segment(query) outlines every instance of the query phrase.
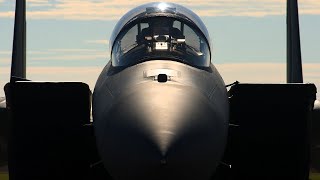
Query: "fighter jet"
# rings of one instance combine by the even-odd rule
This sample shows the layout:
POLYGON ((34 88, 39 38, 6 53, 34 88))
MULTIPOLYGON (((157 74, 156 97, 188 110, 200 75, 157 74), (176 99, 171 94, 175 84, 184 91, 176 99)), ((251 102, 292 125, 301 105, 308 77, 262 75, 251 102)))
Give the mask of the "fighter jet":
POLYGON ((136 177, 133 179, 167 179, 171 177, 175 179, 209 179, 223 154, 227 136, 229 110, 227 92, 223 81, 218 71, 210 61, 212 51, 208 32, 205 26, 198 16, 183 6, 169 3, 153 3, 140 6, 130 11, 120 19, 114 30, 109 43, 113 44, 111 50, 112 59, 103 70, 97 82, 93 95, 93 115, 98 148, 105 166, 116 179, 125 179, 129 177, 136 177))
POLYGON ((53 83, 26 81, 25 72, 25 2, 17 0, 11 82, 6 85, 7 109, 10 115, 9 152, 9 167, 10 179, 18 180, 33 179, 112 179, 116 180, 135 179, 143 180, 170 179, 198 180, 223 179, 307 179, 309 172, 309 160, 310 142, 308 136, 310 132, 310 115, 314 105, 316 90, 314 84, 302 84, 301 59, 299 55, 300 49, 296 1, 288 1, 288 59, 296 59, 297 63, 289 60, 289 70, 294 76, 289 84, 248 84, 234 83, 228 92, 222 77, 212 62, 212 47, 208 31, 199 17, 186 7, 177 4, 160 2, 144 4, 133 9, 124 15, 115 27, 110 40, 110 51, 111 59, 103 69, 96 83, 92 97, 92 110, 93 120, 90 122, 91 92, 85 83, 53 83))

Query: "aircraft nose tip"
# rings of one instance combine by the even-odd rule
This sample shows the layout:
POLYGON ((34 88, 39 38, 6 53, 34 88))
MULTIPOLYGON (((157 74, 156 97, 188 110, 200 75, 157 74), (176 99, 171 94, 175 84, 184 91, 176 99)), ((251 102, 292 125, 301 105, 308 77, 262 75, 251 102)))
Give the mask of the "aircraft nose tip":
POLYGON ((218 163, 223 152, 226 140, 227 128, 227 118, 217 111, 202 94, 189 88, 161 86, 156 87, 151 86, 128 90, 128 92, 122 95, 109 111, 105 113, 104 118, 106 122, 105 126, 100 126, 96 123, 96 128, 103 128, 97 136, 101 136, 98 147, 101 156, 108 171, 118 179, 126 179, 125 175, 141 179, 209 179, 218 163))
POLYGON ((162 155, 164 157, 166 156, 169 146, 170 148, 170 143, 171 143, 173 138, 174 138, 175 133, 171 131, 165 130, 160 130, 158 133, 157 138, 158 140, 156 144, 162 155))

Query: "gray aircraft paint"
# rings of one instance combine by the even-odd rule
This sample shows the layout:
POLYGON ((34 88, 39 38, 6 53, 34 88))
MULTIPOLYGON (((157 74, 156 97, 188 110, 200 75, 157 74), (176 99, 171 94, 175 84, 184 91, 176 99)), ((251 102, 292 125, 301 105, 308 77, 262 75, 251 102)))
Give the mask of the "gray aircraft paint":
POLYGON ((178 62, 162 60, 153 60, 136 65, 114 74, 110 62, 103 70, 97 82, 93 97, 93 115, 98 148, 103 161, 108 171, 116 179, 129 179, 133 177, 140 179, 210 179, 223 154, 227 136, 229 110, 227 94, 224 82, 215 67, 211 64, 210 71, 201 70, 178 62), (157 80, 158 74, 165 74, 169 77, 167 82, 162 83, 157 80))

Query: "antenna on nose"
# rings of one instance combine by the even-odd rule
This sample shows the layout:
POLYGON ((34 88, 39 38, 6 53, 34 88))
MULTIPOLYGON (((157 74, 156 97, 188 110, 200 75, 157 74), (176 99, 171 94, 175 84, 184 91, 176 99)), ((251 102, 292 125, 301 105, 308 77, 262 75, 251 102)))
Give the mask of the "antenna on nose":
POLYGON ((12 60, 11 69, 11 74, 10 81, 12 82, 16 80, 17 79, 26 79, 26 1, 24 0, 16 0, 15 13, 14 35, 13 40, 12 60))
POLYGON ((299 21, 298 4, 297 0, 287 0, 287 83, 302 83, 303 81, 302 69, 301 52, 300 40, 299 25, 299 21))

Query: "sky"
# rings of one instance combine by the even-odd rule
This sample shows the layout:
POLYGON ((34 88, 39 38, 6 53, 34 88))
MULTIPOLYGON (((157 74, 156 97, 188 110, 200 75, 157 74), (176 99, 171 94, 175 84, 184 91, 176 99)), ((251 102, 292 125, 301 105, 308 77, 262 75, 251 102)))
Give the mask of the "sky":
MULTIPOLYGON (((126 12, 140 4, 151 2, 147 0, 27 0, 27 78, 36 81, 79 81, 88 83, 92 90, 100 73, 109 60, 109 41, 113 28, 117 22, 126 12)), ((199 15, 206 25, 210 34, 213 47, 212 63, 216 66, 227 84, 237 81, 244 83, 286 83, 286 0, 280 0, 174 0, 173 2, 186 6, 199 15)), ((320 89, 320 49, 318 43, 320 39, 320 0, 299 0, 300 24, 300 30, 303 66, 304 82, 313 83, 320 89)), ((9 81, 13 34, 15 0, 0 0, 0 84, 1 88, 9 81)), ((0 89, 0 96, 4 96, 4 92, 0 89)))

